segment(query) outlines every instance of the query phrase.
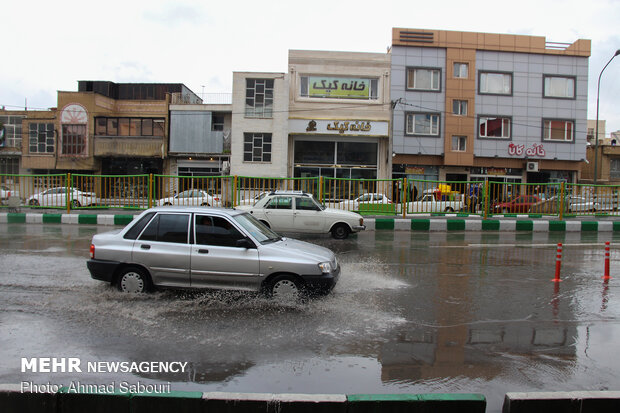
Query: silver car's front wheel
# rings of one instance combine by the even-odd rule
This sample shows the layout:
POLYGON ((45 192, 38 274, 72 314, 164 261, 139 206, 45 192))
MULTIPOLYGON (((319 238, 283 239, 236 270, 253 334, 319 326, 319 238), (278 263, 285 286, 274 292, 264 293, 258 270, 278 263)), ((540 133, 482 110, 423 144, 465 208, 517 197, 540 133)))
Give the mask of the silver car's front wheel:
POLYGON ((149 290, 149 280, 145 275, 142 270, 132 267, 124 270, 119 277, 118 282, 118 287, 121 292, 130 293, 143 293, 149 290))
POLYGON ((301 289, 299 283, 291 276, 279 276, 273 280, 270 284, 269 295, 276 300, 281 301, 296 301, 301 298, 301 289))

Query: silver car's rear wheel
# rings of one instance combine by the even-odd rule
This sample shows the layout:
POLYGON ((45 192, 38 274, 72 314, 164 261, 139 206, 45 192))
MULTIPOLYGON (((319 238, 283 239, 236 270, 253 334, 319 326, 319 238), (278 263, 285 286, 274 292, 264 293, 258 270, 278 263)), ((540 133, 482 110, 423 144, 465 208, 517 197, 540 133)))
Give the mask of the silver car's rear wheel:
POLYGON ((118 279, 118 287, 121 292, 130 293, 143 293, 149 290, 149 280, 142 270, 134 267, 131 267, 124 270, 120 275, 118 279))
POLYGON ((294 277, 285 275, 283 276, 279 276, 272 281, 269 288, 268 292, 271 297, 276 300, 281 301, 296 301, 300 299, 302 291, 299 283, 294 277))

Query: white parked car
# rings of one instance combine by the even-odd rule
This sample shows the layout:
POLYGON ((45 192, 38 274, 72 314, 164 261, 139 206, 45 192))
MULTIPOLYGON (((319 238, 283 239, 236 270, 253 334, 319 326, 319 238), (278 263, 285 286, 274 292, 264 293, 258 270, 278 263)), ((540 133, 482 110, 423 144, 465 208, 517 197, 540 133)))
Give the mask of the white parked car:
POLYGON ((268 192, 260 192, 260 193, 252 197, 252 196, 242 199, 238 201, 238 206, 246 205, 251 206, 255 204, 255 203, 263 198, 270 193, 268 192))
POLYGON ((84 192, 75 188, 59 187, 54 187, 33 195, 27 199, 26 203, 31 206, 52 207, 65 207, 67 204, 67 200, 72 207, 86 207, 95 205, 98 203, 96 194, 92 192, 84 192))
POLYGON ((210 195, 207 191, 196 189, 192 189, 181 192, 178 194, 173 196, 160 199, 157 202, 157 206, 168 206, 172 205, 181 206, 204 206, 219 207, 222 205, 220 196, 214 195, 210 195))
POLYGON ((277 191, 268 194, 252 206, 239 206, 238 209, 247 210, 255 217, 272 229, 278 232, 309 233, 330 233, 335 239, 345 239, 352 232, 357 232, 365 229, 362 216, 357 213, 328 208, 318 203, 310 194, 299 191, 277 191))
POLYGON ((580 196, 567 196, 566 199, 567 207, 570 212, 594 212, 600 209, 600 205, 592 199, 580 196))
POLYGON ((387 209, 386 205, 391 205, 392 201, 385 195, 381 193, 366 193, 352 200, 341 201, 337 208, 353 211, 359 211, 360 208, 368 210, 378 209, 379 210, 383 208, 387 209))
POLYGON ((0 202, 5 205, 8 201, 9 197, 15 197, 19 198, 19 191, 11 188, 5 185, 0 185, 0 202))

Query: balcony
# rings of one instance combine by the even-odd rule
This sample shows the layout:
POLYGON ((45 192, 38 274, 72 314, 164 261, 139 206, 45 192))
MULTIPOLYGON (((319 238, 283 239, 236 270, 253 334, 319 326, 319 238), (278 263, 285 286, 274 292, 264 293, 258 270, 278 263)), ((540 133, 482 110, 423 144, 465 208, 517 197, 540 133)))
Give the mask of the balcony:
POLYGON ((164 137, 139 137, 95 136, 94 141, 94 156, 98 157, 119 156, 160 157, 164 155, 163 149, 164 141, 164 137))
POLYGON ((204 139, 196 139, 191 136, 196 136, 186 131, 180 131, 180 133, 175 133, 171 134, 170 143, 170 153, 185 154, 189 153, 196 154, 218 154, 230 152, 230 132, 218 131, 210 131, 204 132, 204 139))

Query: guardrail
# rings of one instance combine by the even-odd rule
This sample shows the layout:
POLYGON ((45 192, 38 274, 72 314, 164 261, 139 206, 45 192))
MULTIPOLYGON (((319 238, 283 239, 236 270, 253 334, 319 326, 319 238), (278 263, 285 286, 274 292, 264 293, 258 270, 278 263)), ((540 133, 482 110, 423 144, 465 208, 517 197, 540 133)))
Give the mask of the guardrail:
POLYGON ((319 201, 332 208, 355 211, 368 215, 391 215, 400 216, 428 214, 435 215, 455 214, 459 216, 479 215, 485 218, 496 215, 527 214, 531 216, 555 216, 561 218, 582 215, 618 215, 620 186, 592 185, 561 183, 512 183, 488 181, 446 181, 402 179, 353 179, 316 177, 286 178, 227 176, 118 175, 55 174, 51 175, 0 175, 0 208, 20 207, 65 209, 118 208, 143 209, 160 205, 219 206, 229 207, 252 204, 264 194, 276 190, 296 190, 310 193, 319 201))

